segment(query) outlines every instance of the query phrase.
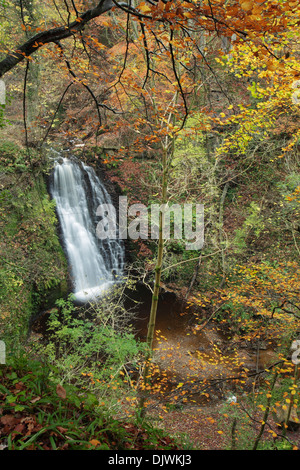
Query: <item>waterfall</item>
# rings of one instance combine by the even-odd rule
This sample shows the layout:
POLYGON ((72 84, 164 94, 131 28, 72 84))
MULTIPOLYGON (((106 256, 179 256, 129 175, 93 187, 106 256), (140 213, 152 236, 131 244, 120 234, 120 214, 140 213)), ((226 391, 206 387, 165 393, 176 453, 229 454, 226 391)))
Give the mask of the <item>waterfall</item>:
POLYGON ((106 189, 92 168, 80 162, 61 157, 56 159, 50 191, 53 198, 56 202, 57 213, 61 227, 64 245, 69 263, 75 299, 79 302, 95 301, 109 288, 121 279, 124 261, 124 248, 121 240, 115 239, 99 240, 96 235, 96 209, 101 204, 112 204, 111 198, 106 189))

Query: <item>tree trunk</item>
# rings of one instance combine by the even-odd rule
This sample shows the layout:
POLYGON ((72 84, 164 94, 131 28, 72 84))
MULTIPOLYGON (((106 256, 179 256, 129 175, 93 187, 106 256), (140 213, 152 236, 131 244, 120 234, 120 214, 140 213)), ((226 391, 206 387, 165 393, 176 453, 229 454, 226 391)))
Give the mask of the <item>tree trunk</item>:
MULTIPOLYGON (((159 215, 159 227, 158 250, 155 271, 154 287, 152 297, 151 307, 148 326, 146 344, 147 342, 147 350, 143 378, 144 384, 148 383, 148 378, 150 367, 152 354, 154 334, 156 321, 157 310, 159 298, 161 274, 163 257, 164 241, 164 237, 165 217, 164 208, 167 202, 167 193, 168 171, 167 157, 168 151, 168 146, 163 148, 162 167, 163 174, 162 179, 162 195, 161 200, 162 206, 159 215)), ((142 396, 139 405, 140 415, 144 417, 145 411, 144 405, 145 401, 145 396, 142 396)))

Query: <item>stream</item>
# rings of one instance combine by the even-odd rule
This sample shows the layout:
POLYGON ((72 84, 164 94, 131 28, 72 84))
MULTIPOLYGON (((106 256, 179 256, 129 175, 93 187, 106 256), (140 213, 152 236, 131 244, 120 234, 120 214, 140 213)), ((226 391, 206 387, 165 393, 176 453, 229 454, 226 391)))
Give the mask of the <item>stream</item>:
MULTIPOLYGON (((205 404, 225 399, 237 391, 235 383, 228 379, 233 376, 238 376, 247 368, 250 374, 264 369, 275 357, 273 351, 263 347, 258 351, 255 346, 248 344, 242 344, 237 347, 233 339, 221 329, 217 322, 212 321, 205 325, 203 329, 195 327, 195 316, 192 309, 186 309, 186 303, 178 299, 175 293, 167 292, 160 294, 156 323, 156 333, 153 345, 154 353, 153 357, 156 365, 158 378, 164 380, 164 389, 163 394, 167 402, 177 395, 178 385, 186 396, 183 400, 188 403, 205 404)), ((146 286, 140 285, 134 297, 135 301, 139 302, 136 314, 135 326, 137 338, 143 341, 146 339, 149 314, 151 303, 151 293, 146 286)), ((203 325, 207 320, 203 318, 203 325)))

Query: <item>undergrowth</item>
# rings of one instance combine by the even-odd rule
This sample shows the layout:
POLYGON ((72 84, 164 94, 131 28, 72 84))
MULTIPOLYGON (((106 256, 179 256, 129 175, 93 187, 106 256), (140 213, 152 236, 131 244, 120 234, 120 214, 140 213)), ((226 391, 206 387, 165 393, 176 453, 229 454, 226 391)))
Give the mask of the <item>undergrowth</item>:
POLYGON ((168 437, 160 430, 155 429, 149 422, 143 422, 114 419, 98 402, 96 396, 90 393, 85 395, 75 386, 69 385, 67 390, 59 384, 55 384, 50 378, 51 368, 44 363, 37 360, 31 360, 24 356, 20 356, 7 365, 2 365, 0 371, 0 400, 2 404, 0 410, 0 448, 8 450, 117 450, 163 449, 174 450, 179 449, 175 441, 168 437))

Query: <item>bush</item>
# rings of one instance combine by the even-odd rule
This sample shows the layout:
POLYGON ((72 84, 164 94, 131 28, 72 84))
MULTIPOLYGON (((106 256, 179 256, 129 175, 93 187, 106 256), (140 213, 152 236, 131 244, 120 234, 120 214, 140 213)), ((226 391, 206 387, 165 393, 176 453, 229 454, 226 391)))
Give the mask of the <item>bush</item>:
POLYGON ((56 307, 50 311, 45 345, 34 345, 35 353, 51 365, 52 369, 53 380, 65 385, 63 386, 75 385, 81 390, 81 394, 91 393, 96 396, 99 403, 106 399, 110 407, 114 407, 119 398, 126 392, 135 395, 135 389, 130 370, 139 370, 139 365, 142 361, 144 349, 144 344, 137 341, 124 320, 122 324, 119 320, 114 323, 111 318, 111 311, 109 307, 116 304, 116 293, 111 299, 111 304, 106 300, 106 312, 101 311, 101 307, 94 306, 89 312, 73 305, 72 297, 66 300, 61 299, 56 302, 56 307))
POLYGON ((0 170, 5 172, 22 171, 26 171, 26 151, 14 143, 10 141, 2 141, 0 144, 0 170))

